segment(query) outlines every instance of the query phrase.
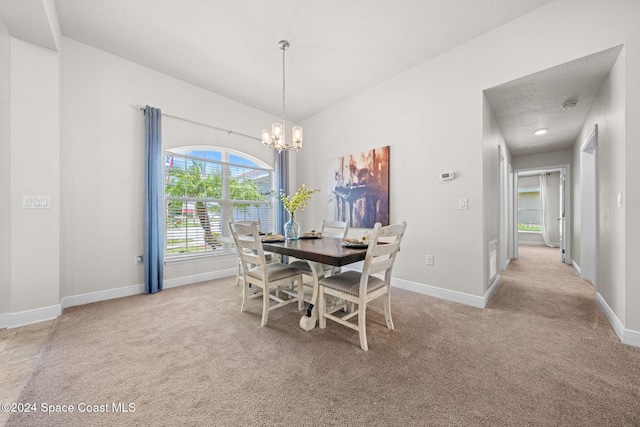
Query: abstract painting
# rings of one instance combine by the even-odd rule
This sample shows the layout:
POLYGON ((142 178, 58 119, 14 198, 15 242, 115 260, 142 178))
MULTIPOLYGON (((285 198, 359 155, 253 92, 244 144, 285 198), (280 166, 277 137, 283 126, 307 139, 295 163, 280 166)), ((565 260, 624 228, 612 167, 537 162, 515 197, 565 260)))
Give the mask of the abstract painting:
POLYGON ((345 156, 332 160, 329 168, 328 199, 328 218, 334 220, 346 221, 351 228, 372 228, 377 221, 384 226, 389 224, 389 145, 355 154, 345 156))

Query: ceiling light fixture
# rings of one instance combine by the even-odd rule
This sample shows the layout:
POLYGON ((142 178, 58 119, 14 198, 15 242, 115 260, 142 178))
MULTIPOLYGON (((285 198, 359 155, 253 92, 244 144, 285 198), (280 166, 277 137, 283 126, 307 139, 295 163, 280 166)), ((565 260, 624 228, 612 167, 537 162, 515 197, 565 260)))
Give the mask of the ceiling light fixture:
POLYGON ((567 101, 561 105, 561 108, 564 110, 569 110, 577 106, 577 101, 567 101))
POLYGON ((282 52, 282 123, 272 123, 271 130, 267 129, 262 130, 262 143, 269 148, 275 148, 280 152, 284 150, 294 149, 296 152, 302 147, 303 135, 303 129, 299 126, 292 126, 292 144, 287 144, 285 136, 285 81, 285 52, 289 47, 289 43, 285 40, 281 40, 278 45, 282 52))
POLYGON ((549 131, 545 128, 541 128, 534 131, 534 134, 539 136, 542 135, 546 134, 549 131))

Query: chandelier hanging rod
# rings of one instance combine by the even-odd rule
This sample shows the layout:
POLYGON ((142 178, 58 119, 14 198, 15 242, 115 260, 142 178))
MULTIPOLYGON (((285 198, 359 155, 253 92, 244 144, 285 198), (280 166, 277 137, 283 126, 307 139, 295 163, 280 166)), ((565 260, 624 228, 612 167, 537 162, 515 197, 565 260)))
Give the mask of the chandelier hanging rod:
POLYGON ((286 141, 285 127, 286 115, 286 96, 285 52, 289 47, 289 41, 282 40, 277 44, 282 51, 282 123, 272 123, 271 130, 267 129, 262 130, 262 143, 269 148, 275 148, 280 152, 284 150, 288 150, 292 149, 297 151, 302 147, 303 133, 302 126, 292 126, 292 141, 290 145, 286 141))

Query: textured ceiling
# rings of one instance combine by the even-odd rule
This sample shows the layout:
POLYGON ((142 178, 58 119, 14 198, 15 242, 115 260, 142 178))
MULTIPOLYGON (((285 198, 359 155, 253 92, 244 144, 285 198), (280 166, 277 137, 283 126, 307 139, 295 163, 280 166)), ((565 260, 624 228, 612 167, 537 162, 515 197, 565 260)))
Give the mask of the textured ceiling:
POLYGON ((618 57, 621 50, 619 46, 512 81, 487 90, 485 93, 502 130, 504 137, 512 155, 520 155, 533 154, 545 151, 554 151, 572 148, 591 108, 602 86, 618 57), (575 108, 564 110, 560 107, 567 101, 577 101, 575 108), (534 136, 534 130, 546 127, 549 131, 543 136, 534 136))
POLYGON ((291 45, 287 53, 287 119, 299 121, 471 39, 546 4, 550 0, 279 0, 54 0, 63 35, 279 116, 281 109, 281 52, 278 47, 278 40, 287 39, 291 45))

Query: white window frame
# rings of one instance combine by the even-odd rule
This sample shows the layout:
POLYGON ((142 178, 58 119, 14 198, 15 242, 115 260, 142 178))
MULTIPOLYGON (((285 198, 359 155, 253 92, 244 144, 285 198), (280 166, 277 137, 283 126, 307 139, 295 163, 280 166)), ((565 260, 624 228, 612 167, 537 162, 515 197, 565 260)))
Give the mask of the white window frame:
MULTIPOLYGON (((541 196, 541 192, 538 187, 538 191, 528 191, 519 189, 517 194, 518 200, 518 223, 516 226, 518 233, 530 233, 541 234, 543 230, 520 230, 519 226, 520 222, 520 213, 523 211, 538 211, 541 219, 542 218, 542 214, 541 199, 539 208, 520 208, 520 194, 530 194, 537 193, 539 200, 541 196)), ((539 225, 542 226, 542 224, 539 225)))
MULTIPOLYGON (((163 216, 165 227, 164 233, 165 237, 164 257, 167 264, 178 262, 183 262, 198 259, 235 255, 235 248, 230 242, 230 233, 226 225, 232 218, 232 204, 243 204, 243 202, 229 199, 230 170, 235 167, 247 168, 258 171, 263 171, 269 173, 269 190, 273 192, 275 181, 275 174, 273 168, 264 162, 244 152, 223 147, 207 146, 186 146, 167 149, 163 151, 163 159, 167 156, 177 156, 198 161, 222 165, 222 198, 216 198, 177 197, 167 195, 167 166, 164 167, 164 204, 165 208, 163 216), (215 249, 175 254, 168 254, 168 230, 167 226, 169 213, 168 204, 169 200, 200 201, 211 203, 220 203, 220 227, 220 246, 215 249), (221 160, 203 158, 186 154, 193 151, 206 151, 221 153, 221 160), (230 159, 232 155, 242 158, 258 166, 247 166, 243 164, 231 163, 230 159)), ((275 197, 268 197, 266 201, 260 201, 268 206, 269 221, 273 224, 275 220, 275 197)), ((188 236, 188 227, 184 232, 188 236)), ((250 200, 246 204, 253 204, 250 200)), ((244 218, 235 218, 239 220, 244 218)))

